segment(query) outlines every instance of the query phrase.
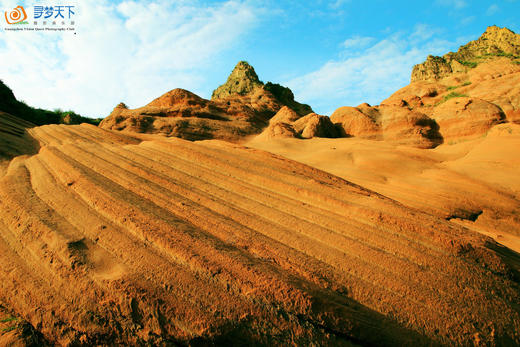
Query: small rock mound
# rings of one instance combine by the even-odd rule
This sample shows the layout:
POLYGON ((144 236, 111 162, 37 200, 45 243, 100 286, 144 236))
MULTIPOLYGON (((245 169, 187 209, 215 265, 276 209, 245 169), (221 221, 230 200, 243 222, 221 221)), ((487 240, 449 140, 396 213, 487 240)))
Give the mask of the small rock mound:
POLYGON ((374 117, 370 114, 364 114, 360 108, 344 106, 339 108, 332 114, 330 118, 333 123, 338 125, 343 131, 343 136, 352 136, 370 139, 381 139, 381 129, 378 114, 374 117))
POLYGON ((329 117, 311 113, 303 117, 301 117, 293 110, 288 107, 284 107, 271 119, 269 125, 256 139, 267 139, 293 137, 302 138, 310 138, 317 137, 332 138, 341 137, 341 135, 337 128, 331 121, 329 117))
POLYGON ((283 123, 292 123, 302 117, 295 112, 295 111, 290 108, 286 106, 284 106, 271 118, 269 122, 270 124, 283 123))
POLYGON ((183 89, 177 88, 166 93, 149 103, 147 106, 162 107, 170 107, 184 105, 205 105, 204 99, 193 93, 189 91, 183 89))
POLYGON ((443 138, 439 130, 439 126, 435 120, 420 112, 412 110, 406 107, 392 106, 385 106, 383 105, 378 108, 381 115, 381 125, 382 135, 384 140, 404 145, 427 149, 436 147, 443 142, 443 138))
POLYGON ((298 134, 303 138, 311 138, 315 137, 334 138, 339 137, 338 131, 331 121, 329 117, 312 113, 299 119, 293 123, 293 127, 298 134))
POLYGON ((261 140, 267 140, 281 138, 297 138, 298 136, 294 129, 290 124, 281 122, 276 122, 278 123, 271 124, 259 135, 255 138, 261 140))
POLYGON ((383 105, 373 107, 367 104, 363 104, 356 107, 342 107, 338 109, 332 114, 331 119, 334 124, 341 129, 345 136, 353 136, 375 140, 384 140, 404 145, 412 146, 420 148, 431 148, 435 147, 443 142, 442 136, 438 133, 439 128, 435 121, 424 114, 413 110, 404 105, 383 105))
POLYGON ((505 122, 505 115, 501 109, 494 104, 481 99, 465 97, 453 98, 435 108, 432 116, 438 124, 442 135, 445 141, 463 140, 481 137, 484 135, 495 125, 505 122))

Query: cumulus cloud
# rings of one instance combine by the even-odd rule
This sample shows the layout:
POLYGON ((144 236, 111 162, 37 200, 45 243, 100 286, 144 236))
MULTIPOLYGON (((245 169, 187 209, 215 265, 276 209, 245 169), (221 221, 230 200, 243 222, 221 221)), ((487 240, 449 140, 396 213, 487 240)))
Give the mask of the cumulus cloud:
MULTIPOLYGON (((258 12, 250 3, 232 0, 216 3, 210 6, 197 1, 127 1, 117 2, 102 0, 67 2, 76 6, 76 34, 64 33, 4 32, 0 37, 0 76, 14 91, 18 98, 38 107, 72 109, 88 116, 106 116, 119 101, 131 102, 131 106, 140 106, 175 86, 195 90, 200 89, 205 80, 202 66, 209 67, 213 59, 223 52, 232 48, 241 37, 256 24, 258 12)), ((3 9, 13 5, 9 1, 1 2, 3 9)))
POLYGON ((397 33, 375 42, 364 49, 358 51, 356 55, 344 55, 342 51, 337 54, 344 58, 327 62, 317 70, 285 82, 294 92, 298 100, 311 104, 317 112, 330 115, 338 106, 356 106, 363 102, 378 104, 393 92, 409 83, 411 71, 414 65, 423 61, 430 54, 443 54, 453 47, 453 43, 437 39, 431 39, 425 32, 425 26, 418 26, 413 33, 397 33))

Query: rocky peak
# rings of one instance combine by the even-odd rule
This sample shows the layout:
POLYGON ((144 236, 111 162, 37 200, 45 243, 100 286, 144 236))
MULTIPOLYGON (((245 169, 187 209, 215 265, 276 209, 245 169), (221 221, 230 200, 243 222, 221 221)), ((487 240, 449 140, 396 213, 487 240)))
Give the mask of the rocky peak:
POLYGON ((234 95, 244 95, 250 93, 257 88, 263 86, 263 84, 259 79, 253 67, 245 61, 240 61, 235 67, 229 76, 225 84, 218 87, 212 94, 212 100, 225 98, 234 95))
POLYGON ((520 54, 520 35, 515 34, 514 32, 506 28, 502 28, 495 26, 489 26, 479 39, 472 41, 465 45, 460 47, 457 53, 448 53, 447 56, 452 59, 465 60, 470 60, 482 56, 515 56, 520 54))
POLYGON ((489 26, 479 39, 470 42, 463 46, 461 46, 457 52, 450 52, 441 57, 429 56, 424 63, 416 65, 413 69, 411 79, 412 82, 418 81, 437 80, 447 77, 454 73, 465 72, 475 67, 481 62, 498 57, 506 57, 512 59, 518 59, 520 55, 520 36, 507 28, 502 28, 495 26, 489 26))
POLYGON ((116 108, 127 109, 128 109, 128 107, 125 103, 121 102, 116 106, 116 108))

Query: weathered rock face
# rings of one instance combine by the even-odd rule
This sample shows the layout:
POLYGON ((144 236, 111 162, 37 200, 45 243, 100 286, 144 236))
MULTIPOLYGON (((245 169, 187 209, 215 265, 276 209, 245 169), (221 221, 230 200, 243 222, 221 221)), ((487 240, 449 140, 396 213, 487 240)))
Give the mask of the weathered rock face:
POLYGON ((443 57, 429 55, 424 63, 420 64, 414 66, 412 74, 412 81, 427 80, 437 80, 444 77, 449 76, 452 72, 452 68, 450 63, 443 57))
POLYGON ((500 54, 517 56, 520 55, 520 35, 516 34, 512 31, 506 28, 502 28, 495 26, 489 26, 487 29, 479 39, 470 42, 459 49, 457 53, 453 54, 454 58, 467 60, 479 56, 489 54, 491 55, 500 54))
POLYGON ((286 106, 283 106, 276 114, 276 115, 271 118, 269 122, 270 124, 283 123, 292 123, 300 118, 301 116, 296 113, 295 111, 290 108, 286 106))
POLYGON ((293 123, 293 127, 298 134, 303 138, 311 138, 315 137, 334 138, 339 137, 338 131, 331 121, 329 117, 311 113, 299 119, 293 123))
POLYGON ((291 124, 280 122, 275 123, 271 124, 260 134, 255 139, 262 140, 267 140, 281 138, 298 138, 298 134, 295 131, 291 124))
POLYGON ((333 123, 338 125, 338 128, 344 130, 342 135, 359 137, 369 139, 382 139, 379 113, 374 116, 369 114, 363 113, 362 109, 358 107, 349 107, 345 106, 339 108, 332 114, 330 118, 333 123))
POLYGON ((238 141, 249 135, 260 133, 269 123, 269 119, 287 104, 300 117, 313 111, 309 106, 296 102, 290 89, 272 83, 262 84, 252 66, 245 62, 239 62, 230 75, 226 83, 215 90, 211 100, 204 99, 186 90, 180 89, 175 89, 154 100, 147 105, 137 109, 129 109, 123 104, 118 105, 109 116, 99 126, 108 129, 145 133, 158 133, 190 140, 219 139, 230 141, 238 141))
POLYGON ((331 117, 332 121, 343 128, 346 135, 355 136, 371 139, 382 139, 422 147, 434 146, 439 143, 453 143, 483 136, 494 126, 503 122, 520 123, 520 57, 516 56, 519 52, 520 37, 509 30, 490 26, 481 38, 461 47, 457 53, 450 53, 442 57, 428 57, 426 62, 415 67, 411 84, 397 91, 377 107, 370 108, 363 104, 356 108, 348 107, 338 108, 331 117), (471 58, 476 60, 475 68, 459 63, 471 58))
POLYGON ((486 134, 492 127, 505 121, 505 116, 502 110, 496 105, 481 99, 462 97, 457 98, 453 98, 435 108, 432 116, 442 130, 442 135, 445 141, 459 140, 457 141, 480 137, 486 134))
POLYGON ((234 99, 242 96, 255 95, 264 95, 268 98, 273 98, 279 104, 288 106, 301 116, 312 112, 310 106, 296 102, 294 99, 294 95, 290 89, 275 83, 269 82, 265 84, 260 81, 253 67, 244 61, 240 61, 236 66, 228 78, 226 82, 215 90, 212 95, 211 101, 234 99))
POLYGON ((406 107, 392 106, 380 106, 379 111, 381 114, 381 127, 384 140, 404 145, 420 148, 433 148, 444 142, 443 138, 439 132, 439 127, 435 121, 426 115, 420 112, 412 110, 406 107))
POLYGON ((123 103, 116 106, 108 118, 103 120, 100 126, 107 129, 144 133, 157 133, 192 140, 210 139, 214 138, 234 141, 245 135, 260 131, 269 118, 270 114, 269 107, 253 109, 251 102, 245 102, 235 100, 227 102, 215 102, 204 99, 188 91, 181 89, 175 89, 154 100, 147 105, 137 109, 128 109, 123 103))
POLYGON ((332 138, 341 137, 342 135, 338 128, 331 121, 329 117, 311 113, 303 117, 299 116, 295 111, 287 107, 283 107, 270 121, 268 127, 259 135, 255 138, 265 140, 279 138, 293 137, 306 139, 316 137, 332 138))
POLYGON ((421 107, 427 105, 432 105, 440 100, 440 95, 444 94, 447 90, 447 87, 439 82, 423 81, 418 81, 412 83, 405 87, 404 87, 397 91, 388 98, 380 103, 381 105, 402 106, 412 108, 421 107))
POLYGON ((376 140, 383 140, 405 145, 421 148, 432 148, 442 143, 442 137, 438 131, 439 128, 435 121, 424 114, 413 110, 404 104, 400 105, 384 105, 372 107, 367 104, 364 104, 357 107, 344 107, 340 108, 333 113, 331 117, 332 122, 342 129, 346 136, 352 136, 376 140))
POLYGON ((466 72, 475 67, 480 63, 496 56, 504 56, 514 60, 520 55, 520 36, 506 28, 500 28, 496 26, 492 26, 487 28, 486 32, 478 39, 460 47, 457 52, 451 52, 441 57, 429 56, 425 62, 417 65, 413 68, 411 80, 412 82, 424 80, 438 80, 449 76, 455 73, 466 72))

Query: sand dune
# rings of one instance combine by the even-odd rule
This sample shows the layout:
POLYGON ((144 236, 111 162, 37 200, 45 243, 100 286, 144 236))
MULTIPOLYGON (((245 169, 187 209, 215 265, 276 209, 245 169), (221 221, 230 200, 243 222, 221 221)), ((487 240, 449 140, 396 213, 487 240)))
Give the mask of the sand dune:
MULTIPOLYGON (((0 182, 0 301, 55 343, 125 344, 188 344, 229 343, 283 345, 292 343, 344 345, 363 344, 407 345, 415 344, 520 343, 520 316, 518 282, 518 256, 489 239, 436 216, 424 213, 320 170, 262 151, 218 141, 191 142, 148 135, 145 140, 86 125, 77 126, 49 125, 28 130, 42 145, 37 155, 15 157, 0 182)), ((384 179, 374 172, 372 183, 384 179)))

